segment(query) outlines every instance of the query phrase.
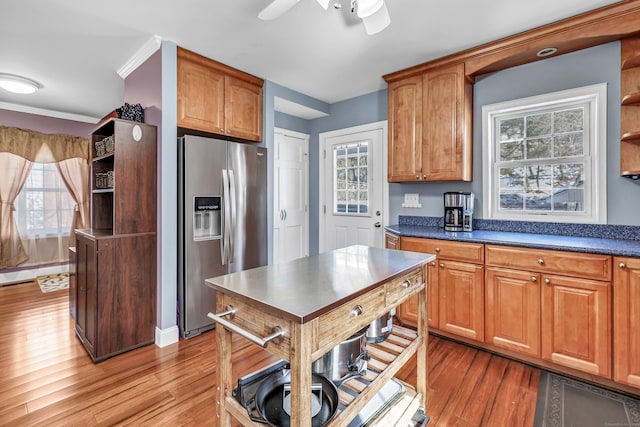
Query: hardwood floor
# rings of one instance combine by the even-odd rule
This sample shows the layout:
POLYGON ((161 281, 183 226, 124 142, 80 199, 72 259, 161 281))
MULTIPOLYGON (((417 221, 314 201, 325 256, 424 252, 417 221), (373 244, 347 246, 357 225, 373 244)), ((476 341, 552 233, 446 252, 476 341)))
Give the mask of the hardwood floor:
MULTIPOLYGON (((215 415, 214 385, 216 347, 214 333, 208 333, 161 349, 151 345, 112 358, 94 365, 75 336, 68 309, 68 290, 42 294, 36 283, 0 287, 0 425, 24 426, 30 425, 79 426, 109 425, 198 426, 214 425, 215 415)), ((443 339, 429 336, 429 396, 427 414, 432 418, 428 426, 532 426, 534 417, 536 396, 540 371, 535 368, 443 339)), ((250 372, 274 360, 268 353, 238 337, 233 343, 234 375, 250 372)), ((414 363, 409 362, 397 377, 415 383, 414 363)))

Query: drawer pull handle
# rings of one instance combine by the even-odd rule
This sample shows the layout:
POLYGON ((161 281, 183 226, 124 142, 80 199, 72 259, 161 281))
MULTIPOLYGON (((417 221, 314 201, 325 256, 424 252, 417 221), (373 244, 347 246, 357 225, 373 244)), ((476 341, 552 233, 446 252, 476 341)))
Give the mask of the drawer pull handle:
POLYGON ((539 265, 543 265, 544 264, 544 260, 542 259, 538 259, 538 261, 537 261, 539 265))
POLYGON ((436 252, 440 252, 440 248, 438 247, 436 247, 435 250, 436 252))
POLYGON ((537 283, 537 278, 534 276, 531 277, 531 282, 535 283, 536 281, 537 283))
POLYGON ((442 263, 438 266, 440 266, 440 268, 444 268, 444 264, 442 263))
POLYGON ((258 345, 265 348, 269 342, 277 338, 284 336, 285 332, 284 330, 277 326, 272 328, 272 333, 264 338, 261 338, 223 318, 223 317, 235 314, 237 310, 232 306, 229 305, 224 312, 218 314, 208 313, 207 316, 226 328, 240 335, 258 345))
POLYGON ((621 268, 625 268, 626 267, 625 263, 620 263, 619 266, 621 268))
POLYGON ((546 285, 547 283, 547 285, 551 283, 550 279, 546 278, 544 281, 546 285))
POLYGON ((402 287, 407 288, 411 286, 412 285, 410 280, 408 279, 407 278, 404 282, 403 280, 402 287))
POLYGON ((354 306, 350 313, 350 317, 357 317, 363 313, 363 307, 359 304, 355 306, 354 306))
POLYGON ((436 266, 436 264, 434 260, 432 263, 431 261, 431 265, 433 266, 436 266))

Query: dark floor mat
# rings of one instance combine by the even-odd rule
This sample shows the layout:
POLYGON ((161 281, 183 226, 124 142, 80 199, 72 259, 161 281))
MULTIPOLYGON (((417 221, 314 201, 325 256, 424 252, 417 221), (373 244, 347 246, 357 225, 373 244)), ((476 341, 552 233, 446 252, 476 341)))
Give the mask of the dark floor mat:
POLYGON ((598 387, 544 371, 541 375, 536 407, 534 427, 625 427, 640 427, 640 400, 598 387))

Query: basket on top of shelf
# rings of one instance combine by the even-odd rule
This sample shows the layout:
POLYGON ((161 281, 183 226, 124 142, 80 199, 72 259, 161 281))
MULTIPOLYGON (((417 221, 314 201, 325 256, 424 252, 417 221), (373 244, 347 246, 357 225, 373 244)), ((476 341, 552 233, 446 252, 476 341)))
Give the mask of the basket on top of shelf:
POLYGON ((109 171, 105 173, 95 173, 95 188, 100 189, 114 188, 115 184, 114 173, 113 171, 109 171))
POLYGON ((101 156, 112 153, 114 150, 114 136, 110 135, 94 143, 95 146, 96 156, 101 156))

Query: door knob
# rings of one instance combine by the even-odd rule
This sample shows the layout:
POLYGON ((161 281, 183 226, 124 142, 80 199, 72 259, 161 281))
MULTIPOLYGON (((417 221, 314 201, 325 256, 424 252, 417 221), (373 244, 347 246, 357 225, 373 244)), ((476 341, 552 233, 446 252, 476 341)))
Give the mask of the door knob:
POLYGON ((381 223, 380 222, 376 222, 374 225, 375 228, 379 228, 381 227, 381 223))

